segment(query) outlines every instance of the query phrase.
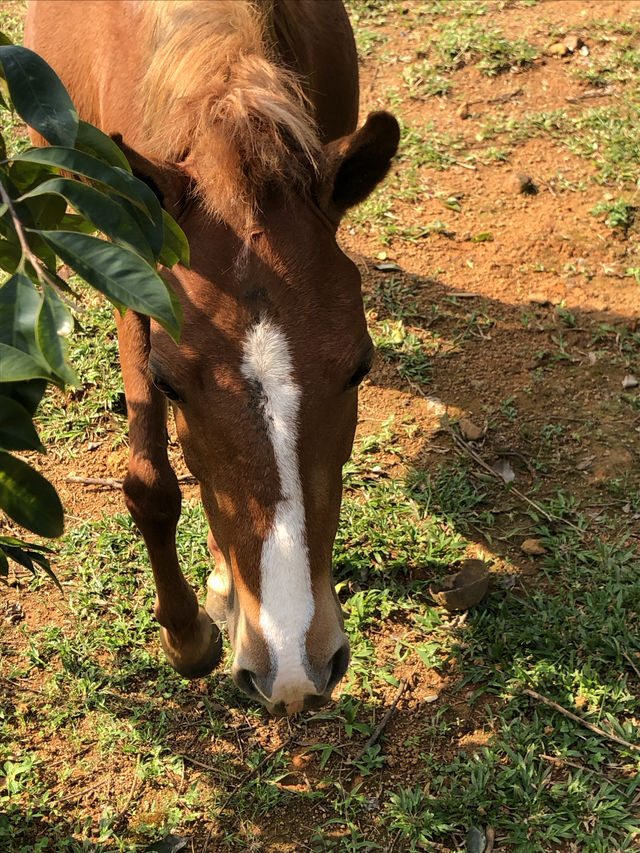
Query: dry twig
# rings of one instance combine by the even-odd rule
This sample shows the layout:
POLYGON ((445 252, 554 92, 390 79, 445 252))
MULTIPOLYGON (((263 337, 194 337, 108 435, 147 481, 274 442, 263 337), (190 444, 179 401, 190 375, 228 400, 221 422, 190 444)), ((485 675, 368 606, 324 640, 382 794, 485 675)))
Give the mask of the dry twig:
POLYGON ((404 678, 400 683, 396 694, 392 703, 388 709, 373 733, 368 739, 356 757, 350 761, 350 765, 355 765, 364 755, 369 748, 376 743, 389 721, 397 706, 400 699, 408 686, 408 681, 404 678))
POLYGON ((606 739, 614 742, 631 750, 640 751, 640 746, 629 742, 613 734, 607 732, 589 723, 577 715, 537 692, 527 688, 523 690, 525 694, 543 703, 557 711, 566 717, 576 722, 596 734, 606 739))
MULTIPOLYGON (((450 426, 443 424, 442 429, 451 435, 457 445, 481 467, 492 476, 497 479, 505 485, 507 484, 503 476, 495 470, 465 441, 450 426)), ((571 522, 546 511, 541 505, 534 501, 511 484, 509 484, 509 491, 528 504, 549 521, 555 521, 564 524, 581 533, 584 532, 571 522)))
POLYGON ((141 781, 138 776, 138 772, 140 765, 140 758, 138 757, 134 774, 134 778, 130 789, 124 804, 118 813, 115 819, 115 823, 118 824, 126 817, 126 814, 133 799, 140 782, 141 781))
MULTIPOLYGON (((73 475, 65 478, 67 482, 76 483, 86 485, 101 486, 107 488, 115 489, 119 490, 123 488, 123 478, 101 478, 74 476, 73 475)), ((197 484, 196 478, 188 474, 177 476, 178 483, 189 484, 197 484)))
POLYGON ((294 739, 292 735, 279 746, 265 755, 257 765, 243 776, 238 783, 232 790, 226 799, 220 807, 217 813, 221 814, 239 790, 258 773, 267 762, 280 752, 288 747, 294 739))
POLYGON ((631 657, 623 650, 623 655, 630 665, 638 678, 640 678, 640 671, 635 663, 631 657))

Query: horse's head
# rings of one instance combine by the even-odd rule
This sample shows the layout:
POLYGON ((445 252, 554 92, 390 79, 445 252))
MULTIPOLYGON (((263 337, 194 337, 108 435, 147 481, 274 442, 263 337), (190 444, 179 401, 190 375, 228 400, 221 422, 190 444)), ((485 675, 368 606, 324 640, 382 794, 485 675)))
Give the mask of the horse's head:
POLYGON ((238 686, 276 713, 321 705, 346 671, 350 651, 332 577, 332 547, 337 527, 342 490, 341 469, 350 454, 356 424, 357 386, 369 369, 374 351, 366 329, 359 272, 337 245, 334 233, 343 211, 364 199, 387 171, 398 142, 398 124, 386 112, 372 115, 362 129, 325 147, 322 170, 313 193, 303 194, 275 185, 266 190, 250 231, 205 216, 200 202, 185 195, 185 180, 194 179, 195 165, 164 171, 156 166, 151 177, 188 236, 191 248, 191 269, 178 267, 166 275, 182 302, 184 323, 179 347, 157 326, 152 324, 149 370, 155 383, 172 402, 186 463, 198 480, 211 530, 209 544, 217 565, 209 581, 207 610, 217 622, 226 619, 234 652, 233 676, 238 686))

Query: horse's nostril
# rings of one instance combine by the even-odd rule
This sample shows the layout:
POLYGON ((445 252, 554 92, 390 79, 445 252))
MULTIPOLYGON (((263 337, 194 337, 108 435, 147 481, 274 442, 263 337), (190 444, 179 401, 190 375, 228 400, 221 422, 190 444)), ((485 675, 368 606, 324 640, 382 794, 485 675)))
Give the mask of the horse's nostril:
POLYGON ((350 660, 350 646, 346 643, 339 648, 332 658, 329 665, 330 671, 326 692, 329 693, 345 674, 350 660))
POLYGON ((255 674, 247 669, 240 669, 234 673, 234 679, 238 687, 249 696, 256 698, 260 698, 260 693, 255 684, 255 674))

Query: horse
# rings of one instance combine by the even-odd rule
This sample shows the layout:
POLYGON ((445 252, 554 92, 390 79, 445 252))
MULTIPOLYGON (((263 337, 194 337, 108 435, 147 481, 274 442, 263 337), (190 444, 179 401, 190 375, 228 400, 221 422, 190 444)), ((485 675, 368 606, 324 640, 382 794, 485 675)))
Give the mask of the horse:
POLYGON ((166 659, 184 678, 204 677, 218 665, 222 652, 220 625, 226 622, 234 655, 231 675, 240 689, 278 716, 324 705, 348 668, 350 650, 332 575, 332 552, 342 496, 341 469, 351 453, 357 417, 357 387, 370 368, 374 349, 367 331, 358 270, 335 241, 338 224, 347 210, 365 199, 387 173, 399 143, 399 125, 390 113, 372 113, 358 130, 358 54, 342 0, 97 0, 36 0, 28 10, 25 42, 51 65, 65 84, 81 116, 118 140, 135 174, 147 182, 182 228, 190 243, 191 265, 162 270, 182 305, 183 323, 179 346, 157 323, 131 311, 116 317, 129 424, 129 462, 123 486, 125 502, 147 546, 156 589, 155 611, 166 659), (182 494, 167 455, 167 408, 171 405, 186 465, 197 480, 209 527, 208 544, 213 560, 204 608, 182 573, 175 548, 182 494))

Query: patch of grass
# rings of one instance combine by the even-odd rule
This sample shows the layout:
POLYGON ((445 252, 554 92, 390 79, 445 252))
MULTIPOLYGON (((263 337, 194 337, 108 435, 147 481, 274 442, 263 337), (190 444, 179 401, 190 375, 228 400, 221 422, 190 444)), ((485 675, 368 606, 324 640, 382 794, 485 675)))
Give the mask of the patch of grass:
POLYGON ((407 329, 401 319, 394 322, 383 321, 370 329, 371 337, 378 351, 383 358, 394 363, 400 376, 409 381, 417 383, 425 383, 429 380, 431 369, 431 358, 425 347, 423 340, 414 332, 407 329))
POLYGON ((432 65, 442 73, 451 72, 471 63, 488 76, 495 76, 513 67, 523 67, 530 64, 537 56, 537 50, 525 40, 521 38, 509 41, 499 29, 485 29, 478 27, 477 23, 461 25, 459 21, 455 20, 445 21, 437 26, 437 38, 432 41, 432 65))
POLYGON ((591 215, 598 216, 603 214, 606 216, 605 221, 610 228, 618 228, 626 232, 633 225, 638 207, 621 197, 614 201, 603 201, 594 206, 591 211, 591 215))

